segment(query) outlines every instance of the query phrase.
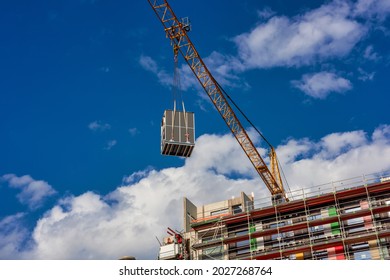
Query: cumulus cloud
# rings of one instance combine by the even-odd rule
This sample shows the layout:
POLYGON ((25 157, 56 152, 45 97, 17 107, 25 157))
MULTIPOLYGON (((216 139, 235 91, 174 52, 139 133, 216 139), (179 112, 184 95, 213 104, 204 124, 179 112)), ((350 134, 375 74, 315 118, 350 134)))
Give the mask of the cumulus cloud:
MULTIPOLYGON (((284 67, 309 65, 335 58, 342 58, 348 55, 358 43, 362 41, 371 29, 379 24, 390 15, 390 0, 360 0, 356 2, 335 0, 295 17, 277 16, 268 7, 259 12, 259 16, 269 21, 258 23, 251 31, 236 36, 233 40, 238 48, 238 55, 245 67, 250 69, 256 68, 284 67), (377 25, 371 23, 375 20, 377 25)), ((369 60, 378 60, 378 55, 373 50, 373 46, 368 46, 363 53, 363 57, 369 60)))
MULTIPOLYGON (((280 16, 275 16, 275 12, 268 8, 258 12, 259 17, 268 20, 264 22, 260 22, 251 30, 232 38, 238 48, 238 56, 242 63, 239 68, 245 67, 246 69, 280 67, 299 67, 337 58, 342 58, 350 54, 356 45, 365 39, 370 30, 383 27, 382 23, 390 14, 390 0, 368 0, 348 1, 334 0, 326 3, 321 6, 294 17, 280 16)), ((366 60, 378 60, 379 55, 373 51, 373 46, 369 45, 364 51, 362 55, 366 60)))
POLYGON ((14 174, 7 174, 2 176, 2 179, 8 183, 9 187, 21 190, 17 196, 19 202, 23 204, 28 206, 32 210, 34 210, 41 207, 43 203, 48 197, 53 196, 56 192, 53 187, 46 182, 41 180, 34 180, 30 175, 26 175, 19 177, 14 174))
POLYGON ((32 235, 36 246, 29 254, 30 258, 47 259, 116 259, 123 255, 133 255, 140 259, 150 259, 157 258, 158 246, 155 236, 162 238, 165 234, 167 226, 178 229, 182 229, 182 198, 186 196, 196 203, 201 204, 225 199, 234 195, 238 196, 242 190, 250 194, 254 190, 265 195, 267 191, 261 188, 261 183, 259 178, 245 179, 233 179, 221 173, 242 172, 246 174, 250 173, 248 161, 242 154, 239 146, 231 136, 204 135, 200 137, 198 145, 193 154, 194 158, 180 167, 157 170, 150 168, 132 174, 124 178, 122 186, 105 196, 90 192, 77 196, 71 196, 62 200, 39 220, 32 235), (222 159, 228 159, 228 153, 238 158, 232 158, 225 163, 222 159), (216 141, 214 149, 206 143, 211 141, 216 141), (206 161, 204 167, 198 162, 206 161), (214 164, 220 164, 219 168, 215 168, 214 164), (212 154, 206 155, 213 150, 212 154))
POLYGON ((9 259, 18 254, 17 258, 23 258, 24 250, 21 246, 28 237, 29 233, 27 229, 23 225, 24 213, 16 213, 18 214, 8 216, 0 219, 0 259, 9 259))
POLYGON ((276 14, 275 10, 274 12, 270 7, 265 7, 264 9, 260 10, 257 11, 257 14, 259 18, 264 19, 268 19, 276 14))
POLYGON ((353 11, 355 16, 359 16, 371 19, 374 19, 382 21, 390 14, 390 1, 388 0, 358 0, 354 7, 354 11, 353 11))
POLYGON ((99 121, 94 121, 90 123, 89 122, 88 128, 93 131, 105 131, 111 129, 111 125, 110 124, 99 121))
POLYGON ((117 140, 110 140, 110 142, 109 140, 104 148, 106 150, 111 150, 116 144, 117 146, 117 140))
POLYGON ((323 71, 318 73, 309 74, 305 74, 300 81, 292 81, 292 85, 302 91, 309 96, 319 99, 325 99, 329 94, 333 92, 338 93, 342 93, 351 89, 352 89, 352 85, 350 81, 344 78, 337 76, 335 73, 323 71))
POLYGON ((152 170, 153 172, 153 168, 150 166, 143 170, 137 171, 133 173, 130 175, 124 177, 123 180, 122 179, 124 185, 130 185, 139 181, 143 178, 147 177, 152 170))
POLYGON ((238 45, 239 55, 246 67, 251 68, 266 68, 278 66, 297 66, 306 65, 326 59, 337 57, 342 57, 348 54, 367 32, 367 28, 356 20, 350 17, 351 12, 351 8, 347 1, 334 1, 323 5, 302 15, 291 19, 284 16, 274 16, 265 23, 261 23, 249 32, 236 36, 233 41, 238 45))
POLYGON ((296 140, 292 139, 285 144, 278 147, 277 152, 284 168, 285 174, 293 189, 297 189, 314 186, 333 181, 350 178, 364 174, 386 171, 390 170, 390 125, 384 125, 379 127, 370 135, 362 131, 355 131, 329 134, 318 141, 311 141, 307 139, 296 140))
MULTIPOLYGON (((200 149, 196 148, 196 149, 201 151, 194 153, 191 157, 186 160, 185 166, 191 170, 204 171, 213 171, 218 174, 222 174, 228 176, 234 174, 246 177, 247 176, 253 177, 255 173, 251 164, 248 160, 246 156, 237 143, 236 139, 228 135, 204 135, 198 138, 196 145, 201 147, 200 149)), ((266 155, 266 150, 262 148, 259 148, 260 154, 265 157, 266 155)), ((254 133, 250 133, 252 140, 257 141, 259 140, 254 133)))
MULTIPOLYGON (((155 236, 163 237, 167 226, 180 229, 181 227, 182 196, 190 195, 199 199, 200 193, 206 198, 206 191, 211 191, 209 199, 216 198, 217 194, 222 192, 226 195, 233 193, 237 195, 243 186, 250 187, 244 182, 236 182, 232 184, 226 178, 206 173, 204 179, 188 175, 183 168, 149 172, 147 177, 132 185, 124 185, 105 197, 89 192, 76 197, 70 197, 49 211, 38 223, 33 233, 34 240, 37 245, 31 253, 33 258, 46 259, 58 258, 63 259, 116 259, 123 255, 133 255, 140 259, 157 259, 158 245, 155 236), (204 186, 205 190, 200 190, 199 184, 204 186), (194 187, 194 191, 192 193, 190 187, 194 187), (213 180, 211 185, 208 179, 213 180), (233 192, 230 188, 236 188, 233 192)), ((256 187, 252 182, 251 187, 256 187)))
POLYGON ((332 158, 349 150, 352 148, 355 148, 364 145, 367 141, 366 135, 364 131, 352 131, 354 132, 337 133, 333 133, 326 136, 321 139, 320 146, 321 152, 319 155, 324 158, 332 158))
MULTIPOLYGON (((21 252, 16 250, 19 240, 16 233, 21 232, 15 229, 10 237, 14 245, 0 252, 7 258, 58 259, 116 259, 123 255, 133 255, 140 259, 156 259, 159 246, 154 236, 164 237, 167 225, 178 230, 182 229, 182 197, 187 197, 196 204, 200 205, 227 199, 239 195, 241 191, 248 193, 255 192, 255 200, 267 197, 269 192, 255 173, 240 147, 231 135, 202 135, 198 139, 192 156, 186 160, 182 166, 157 170, 150 167, 126 176, 121 185, 106 195, 89 192, 76 196, 71 195, 63 198, 40 218, 30 236, 33 245, 21 252)), ((390 125, 379 126, 373 133, 358 131, 341 132, 329 134, 317 141, 306 139, 291 139, 277 147, 277 152, 290 186, 293 190, 382 170, 390 170, 390 125)), ((261 149, 261 153, 267 161, 265 150, 261 149)), ((255 143, 259 144, 258 139, 254 137, 255 143)))

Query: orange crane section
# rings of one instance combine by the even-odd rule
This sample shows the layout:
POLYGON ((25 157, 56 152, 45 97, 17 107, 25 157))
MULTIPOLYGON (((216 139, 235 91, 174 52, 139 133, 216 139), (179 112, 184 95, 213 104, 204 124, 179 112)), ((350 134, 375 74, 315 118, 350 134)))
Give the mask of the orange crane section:
POLYGON ((247 133, 228 102, 220 86, 210 72, 197 51, 187 34, 190 30, 189 22, 183 20, 179 20, 166 0, 147 0, 155 12, 157 16, 163 25, 166 35, 171 41, 175 53, 179 51, 203 88, 231 131, 267 187, 273 196, 279 199, 283 198, 287 200, 286 194, 283 187, 275 151, 271 145, 270 159, 272 173, 260 155, 247 133))

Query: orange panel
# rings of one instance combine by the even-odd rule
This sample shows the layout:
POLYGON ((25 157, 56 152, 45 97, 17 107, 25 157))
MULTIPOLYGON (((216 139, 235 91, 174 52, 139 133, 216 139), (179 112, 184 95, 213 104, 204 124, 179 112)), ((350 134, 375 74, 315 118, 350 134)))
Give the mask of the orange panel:
POLYGON ((301 253, 297 253, 296 255, 296 259, 299 260, 304 260, 304 253, 303 252, 301 253))

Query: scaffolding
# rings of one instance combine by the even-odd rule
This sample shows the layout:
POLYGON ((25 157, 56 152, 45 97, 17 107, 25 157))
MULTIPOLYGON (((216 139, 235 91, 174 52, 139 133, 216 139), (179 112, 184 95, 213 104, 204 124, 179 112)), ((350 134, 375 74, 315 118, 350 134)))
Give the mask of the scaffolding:
POLYGON ((186 232, 184 236, 189 240, 190 259, 312 259, 316 260, 325 259, 341 260, 346 259, 390 259, 390 177, 377 176, 368 175, 314 187, 307 190, 300 190, 293 193, 294 199, 281 204, 272 204, 272 199, 256 201, 253 196, 248 196, 242 193, 240 197, 209 205, 197 207, 187 201, 185 205, 185 214, 186 232))

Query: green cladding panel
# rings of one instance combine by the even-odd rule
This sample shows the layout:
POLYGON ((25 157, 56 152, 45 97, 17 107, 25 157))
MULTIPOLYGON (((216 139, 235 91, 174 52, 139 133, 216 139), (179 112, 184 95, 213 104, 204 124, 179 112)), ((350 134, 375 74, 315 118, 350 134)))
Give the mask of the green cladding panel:
MULTIPOLYGON (((332 234, 337 235, 335 234, 339 234, 341 233, 340 229, 340 225, 339 222, 334 222, 332 223, 331 224, 331 230, 332 234)), ((333 216, 337 216, 337 212, 335 207, 331 207, 328 209, 328 213, 330 217, 333 216)))
MULTIPOLYGON (((250 250, 253 251, 257 249, 257 240, 256 238, 252 238, 251 240, 250 238, 250 250)), ((252 233, 256 231, 256 227, 253 223, 249 228, 249 232, 252 233)))

